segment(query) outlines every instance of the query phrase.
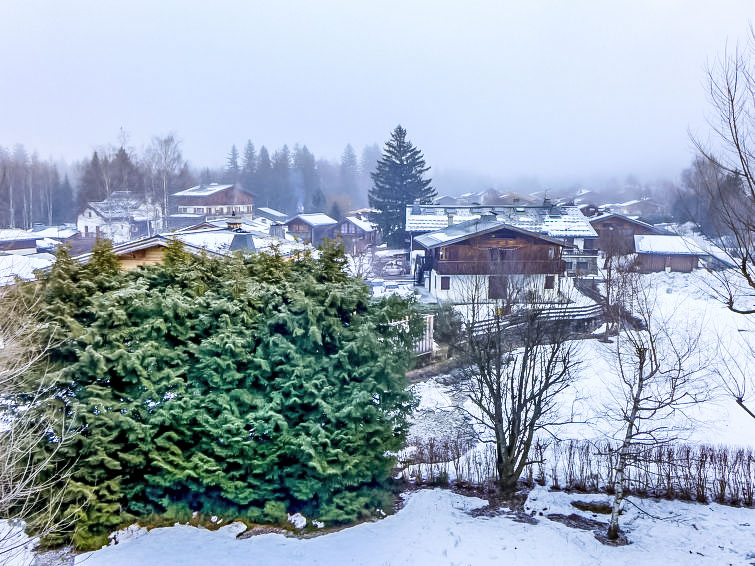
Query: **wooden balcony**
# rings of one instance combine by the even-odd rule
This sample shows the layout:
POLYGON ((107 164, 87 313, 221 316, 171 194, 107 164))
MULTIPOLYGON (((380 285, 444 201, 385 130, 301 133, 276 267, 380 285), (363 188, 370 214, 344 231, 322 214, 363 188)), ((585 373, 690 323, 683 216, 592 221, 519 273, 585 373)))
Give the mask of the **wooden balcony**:
MULTIPOLYGON (((438 260, 433 267, 439 275, 491 275, 522 274, 526 275, 539 274, 562 274, 565 270, 565 261, 558 259, 552 260, 504 260, 470 261, 438 260)), ((429 269, 430 265, 424 268, 429 269)))

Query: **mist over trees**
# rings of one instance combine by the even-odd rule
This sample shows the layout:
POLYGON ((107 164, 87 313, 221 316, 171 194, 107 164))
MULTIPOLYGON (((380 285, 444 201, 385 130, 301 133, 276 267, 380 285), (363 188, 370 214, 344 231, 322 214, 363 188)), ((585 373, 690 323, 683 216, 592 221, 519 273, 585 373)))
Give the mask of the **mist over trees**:
POLYGON ((380 151, 376 144, 365 146, 359 154, 351 144, 347 144, 339 160, 320 159, 305 145, 283 146, 275 150, 248 140, 244 145, 232 144, 223 159, 224 167, 193 166, 183 156, 181 140, 174 133, 155 137, 140 151, 129 145, 124 135, 117 145, 98 146, 91 154, 71 164, 59 163, 52 158, 44 159, 20 144, 0 148, 0 226, 30 230, 34 225, 56 225, 74 222, 87 203, 103 201, 115 191, 128 190, 159 205, 164 213, 172 213, 169 195, 199 183, 235 183, 255 196, 256 206, 274 208, 290 214, 319 211, 341 216, 348 211, 367 205, 367 193, 371 185, 370 173, 375 170, 380 151))

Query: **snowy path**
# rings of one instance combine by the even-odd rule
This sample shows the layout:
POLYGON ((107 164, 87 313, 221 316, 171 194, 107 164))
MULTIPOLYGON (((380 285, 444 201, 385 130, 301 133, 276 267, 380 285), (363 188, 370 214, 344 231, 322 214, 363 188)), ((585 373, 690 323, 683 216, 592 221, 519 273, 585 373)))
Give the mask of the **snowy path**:
MULTIPOLYGON (((215 532, 184 526, 158 529, 110 547, 78 557, 76 564, 85 566, 196 565, 222 564, 226 566, 255 565, 333 565, 348 564, 371 565, 494 565, 508 564, 525 565, 556 564, 560 566, 583 565, 643 565, 693 564, 700 565, 749 564, 755 561, 755 510, 664 501, 644 503, 652 515, 668 517, 680 515, 683 522, 654 520, 630 508, 625 516, 633 544, 623 547, 606 547, 596 540, 592 533, 573 529, 539 516, 537 525, 514 522, 510 517, 472 517, 467 511, 483 505, 483 500, 457 495, 445 490, 424 490, 409 495, 405 507, 395 515, 377 522, 364 524, 312 539, 303 540, 271 534, 240 540, 235 539, 238 528, 232 525, 215 532)), ((539 487, 532 494, 527 504, 536 512, 569 514, 576 511, 568 502, 575 497, 560 493, 551 493, 539 487)), ((602 499, 600 495, 580 497, 580 499, 602 499)))

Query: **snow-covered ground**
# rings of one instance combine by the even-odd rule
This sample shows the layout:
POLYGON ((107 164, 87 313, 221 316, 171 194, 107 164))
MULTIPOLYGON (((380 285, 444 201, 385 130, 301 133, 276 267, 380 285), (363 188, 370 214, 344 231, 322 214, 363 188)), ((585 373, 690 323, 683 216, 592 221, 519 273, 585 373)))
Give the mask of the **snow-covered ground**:
MULTIPOLYGON (((306 540, 272 533, 239 540, 235 537, 244 529, 239 523, 213 531, 183 525, 150 531, 134 530, 119 537, 119 544, 77 557, 76 564, 91 566, 207 564, 242 565, 350 564, 381 565, 404 564, 519 564, 525 566, 539 564, 582 565, 755 564, 755 509, 673 501, 631 498, 646 514, 629 504, 621 520, 632 544, 620 547, 607 546, 598 541, 592 532, 571 527, 546 517, 550 514, 574 515, 605 522, 605 516, 580 511, 569 504, 572 500, 607 501, 606 495, 571 495, 536 486, 524 506, 538 523, 519 522, 510 512, 476 516, 470 512, 487 504, 484 500, 457 495, 447 490, 423 490, 405 495, 406 504, 396 515, 306 540)), ((755 327, 748 318, 730 312, 711 296, 710 286, 716 281, 702 270, 692 274, 660 273, 647 276, 658 291, 658 310, 674 318, 674 332, 685 333, 689 327, 700 329, 700 355, 706 362, 704 374, 711 391, 711 400, 689 410, 689 427, 680 434, 690 442, 755 446, 755 422, 719 387, 712 370, 716 364, 738 365, 752 374, 755 327), (726 359, 714 353, 721 343, 726 347, 726 359)), ((565 400, 583 423, 562 427, 558 433, 565 439, 598 439, 612 436, 612 424, 600 418, 602 404, 606 401, 613 372, 607 345, 590 339, 583 342, 581 374, 565 400)), ((465 401, 449 384, 449 376, 440 376, 412 386, 420 400, 411 434, 420 438, 470 437, 471 425, 457 407, 465 401)))
POLYGON ((629 506, 622 518, 633 544, 619 547, 607 546, 598 541, 592 532, 570 527, 547 518, 548 514, 576 514, 589 519, 605 520, 602 516, 580 511, 570 505, 571 500, 605 500, 604 496, 578 496, 537 488, 530 495, 526 507, 538 523, 519 522, 505 512, 491 516, 473 516, 470 511, 485 506, 487 502, 441 490, 424 490, 409 494, 402 510, 380 521, 368 523, 310 539, 288 538, 279 534, 266 534, 240 540, 235 537, 244 528, 236 524, 212 531, 185 526, 155 529, 95 552, 79 556, 75 564, 85 566, 115 566, 211 564, 230 566, 253 564, 270 565, 452 565, 516 564, 521 565, 650 565, 691 564, 699 565, 750 564, 755 560, 755 511, 714 505, 701 505, 662 501, 642 501, 641 505, 654 519, 629 506))

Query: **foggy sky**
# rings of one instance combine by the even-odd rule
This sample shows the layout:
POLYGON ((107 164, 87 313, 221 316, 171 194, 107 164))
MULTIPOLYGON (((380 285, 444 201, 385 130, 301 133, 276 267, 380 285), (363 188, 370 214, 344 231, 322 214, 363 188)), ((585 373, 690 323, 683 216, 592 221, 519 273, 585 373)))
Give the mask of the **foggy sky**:
POLYGON ((693 156, 687 130, 704 133, 708 105, 704 86, 705 66, 745 36, 755 10, 752 0, 591 2, 417 1, 269 1, 261 2, 130 0, 124 2, 60 0, 1 0, 0 13, 0 146, 22 143, 46 157, 80 159, 100 145, 117 143, 121 126, 128 132, 131 144, 140 150, 154 134, 178 133, 192 166, 220 166, 232 143, 242 146, 248 139, 271 148, 303 142, 319 157, 338 158, 347 142, 360 151, 364 144, 384 141, 399 122, 436 172, 470 171, 491 179, 535 178, 555 182, 634 174, 644 177, 675 177, 693 156))

